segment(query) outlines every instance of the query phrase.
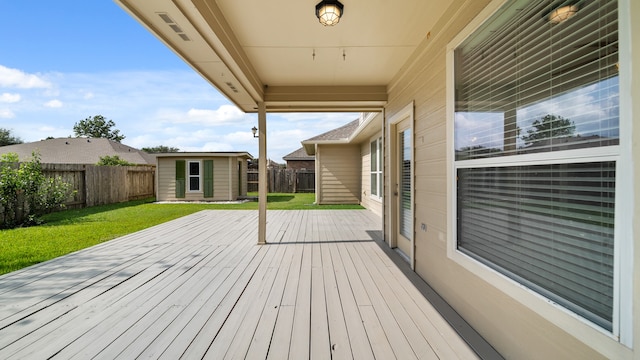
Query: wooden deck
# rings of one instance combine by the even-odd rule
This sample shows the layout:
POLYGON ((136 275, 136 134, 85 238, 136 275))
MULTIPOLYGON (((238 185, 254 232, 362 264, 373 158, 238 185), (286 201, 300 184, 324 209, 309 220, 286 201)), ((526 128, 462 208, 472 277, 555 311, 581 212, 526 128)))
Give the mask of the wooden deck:
POLYGON ((92 359, 176 358, 299 359, 477 359, 476 354, 396 265, 380 244, 380 219, 370 212, 361 210, 268 211, 268 245, 257 245, 257 211, 204 211, 0 277, 0 359, 92 359))

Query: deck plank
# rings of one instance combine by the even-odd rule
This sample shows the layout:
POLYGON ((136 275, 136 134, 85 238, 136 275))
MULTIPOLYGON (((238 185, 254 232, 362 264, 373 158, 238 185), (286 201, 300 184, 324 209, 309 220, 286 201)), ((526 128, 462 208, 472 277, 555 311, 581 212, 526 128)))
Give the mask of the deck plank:
MULTIPOLYGON (((371 344, 364 326, 364 322, 360 310, 348 278, 347 273, 340 255, 341 250, 338 245, 334 244, 329 244, 332 262, 334 266, 334 272, 344 316, 344 320, 347 328, 349 344, 354 359, 374 359, 373 350, 371 344)), ((343 343, 333 342, 338 346, 342 346, 346 345, 346 341, 343 343)))
POLYGON ((310 249, 312 249, 311 262, 311 299, 310 354, 310 359, 331 359, 331 348, 329 336, 329 328, 327 314, 327 301, 325 293, 325 287, 321 248, 321 244, 315 242, 310 249))
POLYGON ((329 211, 325 210, 291 211, 268 211, 267 245, 257 245, 257 211, 203 211, 0 277, 0 359, 56 357, 70 359, 192 358, 235 359, 303 359, 446 358, 471 359, 477 356, 380 247, 381 220, 370 211, 354 210, 329 211))
POLYGON ((353 359, 350 341, 340 296, 336 279, 336 271, 331 256, 330 247, 334 244, 325 244, 321 247, 322 267, 324 282, 324 289, 326 297, 326 307, 328 322, 331 351, 331 357, 336 360, 349 359, 353 359))
POLYGON ((286 249, 279 267, 272 289, 266 302, 256 329, 246 354, 246 358, 250 359, 254 359, 262 357, 268 353, 274 331, 281 306, 284 289, 286 285, 287 276, 291 268, 293 253, 293 247, 282 247, 286 249))
POLYGON ((300 245, 303 249, 302 259, 300 269, 295 306, 295 312, 289 354, 289 358, 294 359, 304 359, 309 358, 310 350, 311 305, 311 267, 312 245, 305 243, 306 244, 300 245))

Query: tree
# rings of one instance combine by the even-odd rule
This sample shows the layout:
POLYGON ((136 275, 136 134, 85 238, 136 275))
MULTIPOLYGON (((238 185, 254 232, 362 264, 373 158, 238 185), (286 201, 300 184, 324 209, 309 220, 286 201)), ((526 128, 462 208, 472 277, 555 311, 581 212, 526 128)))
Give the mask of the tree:
POLYGON ((19 138, 11 135, 11 130, 3 128, 0 128, 0 146, 5 146, 10 145, 19 144, 23 143, 22 139, 19 138))
POLYGON ((561 116, 559 116, 548 114, 539 120, 535 120, 532 124, 533 129, 529 129, 526 134, 521 137, 527 146, 542 140, 573 136, 575 132, 576 127, 573 121, 566 119, 561 116))
POLYGON ((123 159, 121 159, 118 155, 114 155, 112 156, 107 155, 100 158, 99 162, 95 165, 102 166, 128 166, 135 165, 123 159))
POLYGON ((171 153, 180 152, 179 148, 174 147, 170 147, 162 145, 158 146, 152 147, 145 147, 141 150, 151 154, 154 153, 171 153))
POLYGON ((112 119, 107 121, 102 115, 97 115, 92 118, 89 117, 76 123, 73 128, 76 137, 81 137, 83 136, 97 138, 104 138, 116 141, 117 142, 121 142, 125 137, 124 135, 120 135, 120 130, 116 129, 111 129, 116 126, 112 119))

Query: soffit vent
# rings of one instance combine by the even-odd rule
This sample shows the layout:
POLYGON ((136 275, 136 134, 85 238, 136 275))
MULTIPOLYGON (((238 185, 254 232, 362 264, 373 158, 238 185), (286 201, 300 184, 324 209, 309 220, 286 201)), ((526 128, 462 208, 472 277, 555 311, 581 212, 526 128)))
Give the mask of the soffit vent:
POLYGON ((178 24, 166 13, 157 13, 160 18, 166 23, 167 23, 172 30, 182 39, 185 41, 190 41, 190 39, 178 24))
POLYGON ((238 89, 232 84, 234 83, 228 82, 224 83, 235 93, 238 93, 238 89))

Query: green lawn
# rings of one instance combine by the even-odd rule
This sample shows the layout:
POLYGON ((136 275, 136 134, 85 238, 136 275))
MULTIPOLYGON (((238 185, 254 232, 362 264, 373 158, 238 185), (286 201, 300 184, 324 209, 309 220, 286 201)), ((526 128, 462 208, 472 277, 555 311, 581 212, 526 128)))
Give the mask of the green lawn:
MULTIPOLYGON (((164 222, 207 209, 236 209, 241 210, 258 209, 258 202, 248 202, 240 204, 185 204, 155 204, 152 199, 73 210, 68 210, 46 215, 44 224, 39 226, 6 230, 0 230, 0 274, 7 273, 106 241, 156 225, 164 222)), ((296 210, 303 209, 363 209, 358 205, 314 205, 315 194, 268 194, 268 209, 296 210)))

